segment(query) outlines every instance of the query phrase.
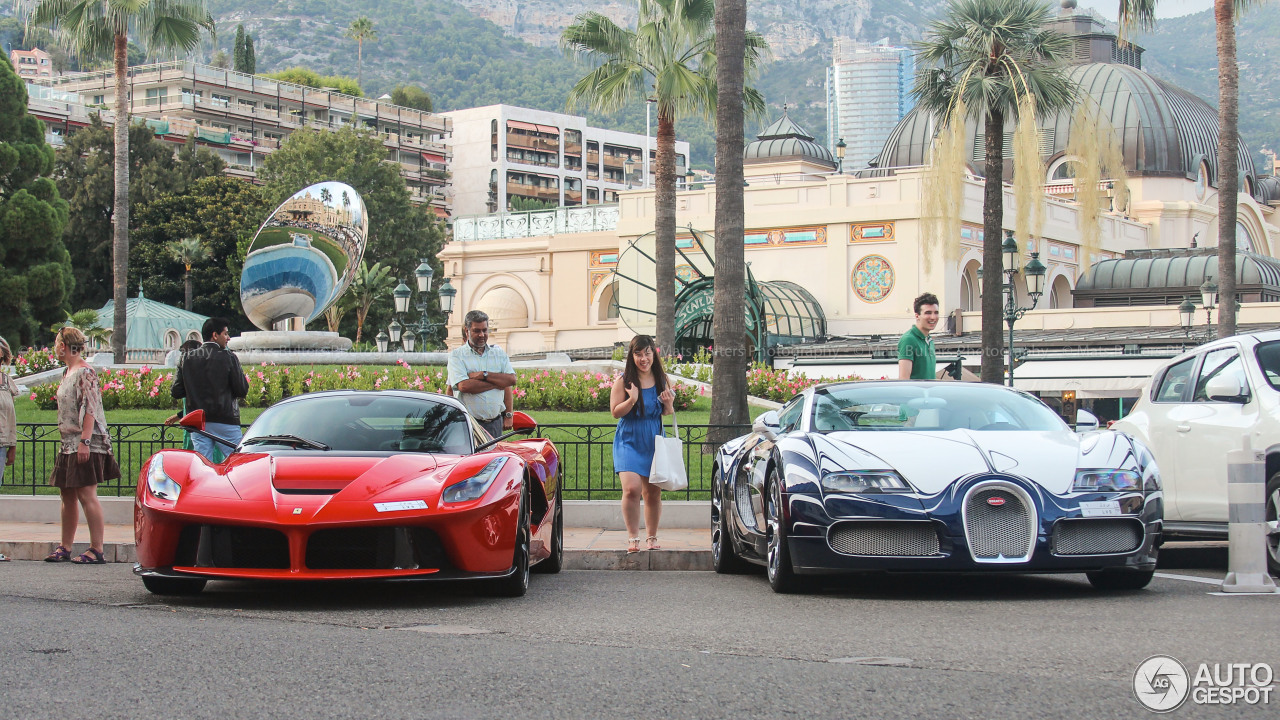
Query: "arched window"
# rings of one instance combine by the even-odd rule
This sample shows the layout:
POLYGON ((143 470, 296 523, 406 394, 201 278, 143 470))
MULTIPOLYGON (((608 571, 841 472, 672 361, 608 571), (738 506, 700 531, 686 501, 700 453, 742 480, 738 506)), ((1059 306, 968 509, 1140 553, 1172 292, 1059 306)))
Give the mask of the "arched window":
POLYGON ((602 322, 611 322, 616 321, 619 317, 619 312, 617 294, 617 280, 612 280, 602 293, 598 302, 597 317, 597 321, 602 322))
POLYGON ((163 349, 168 350, 172 350, 177 348, 181 342, 181 337, 177 330, 169 329, 164 333, 163 340, 163 349))
POLYGON ((1049 309, 1063 309, 1073 307, 1073 302, 1070 285, 1065 276, 1060 275, 1054 279, 1049 291, 1048 304, 1049 309))
POLYGON ((1253 251, 1254 245, 1251 234, 1247 226, 1241 222, 1237 222, 1236 227, 1236 247, 1237 251, 1253 251))

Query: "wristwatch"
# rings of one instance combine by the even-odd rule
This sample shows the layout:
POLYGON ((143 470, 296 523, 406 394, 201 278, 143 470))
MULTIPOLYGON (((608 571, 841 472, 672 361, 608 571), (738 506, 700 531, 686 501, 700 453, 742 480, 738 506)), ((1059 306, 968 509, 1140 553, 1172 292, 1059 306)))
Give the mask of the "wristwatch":
POLYGON ((488 373, 487 370, 483 370, 482 373, 482 379, 487 381, 487 377, 488 373))
POLYGON ((85 438, 81 438, 80 443, 87 446, 90 445, 90 439, 85 438))
POLYGON ((511 411, 504 411, 502 415, 505 418, 512 418, 513 416, 513 412, 511 411))

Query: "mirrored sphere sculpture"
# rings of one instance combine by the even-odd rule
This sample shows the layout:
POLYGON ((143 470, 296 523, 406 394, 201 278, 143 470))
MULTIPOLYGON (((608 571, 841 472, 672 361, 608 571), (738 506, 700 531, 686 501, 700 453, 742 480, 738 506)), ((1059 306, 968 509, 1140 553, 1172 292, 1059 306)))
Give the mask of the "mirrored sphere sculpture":
POLYGON ((368 230, 368 218, 362 198, 353 188, 341 182, 320 182, 297 192, 278 207, 264 223, 250 244, 241 277, 241 303, 249 320, 262 330, 287 329, 290 319, 301 318, 304 324, 321 315, 350 285, 364 253, 368 230))

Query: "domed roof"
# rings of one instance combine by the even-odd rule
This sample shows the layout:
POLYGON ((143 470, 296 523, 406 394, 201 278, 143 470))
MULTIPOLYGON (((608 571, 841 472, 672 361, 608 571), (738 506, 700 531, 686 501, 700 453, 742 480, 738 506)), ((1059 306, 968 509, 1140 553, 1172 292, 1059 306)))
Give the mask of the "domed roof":
MULTIPOLYGON (((1110 290, 1131 290, 1153 288, 1198 288, 1205 280, 1217 277, 1217 247, 1189 249, 1165 249, 1130 251, 1123 258, 1103 260, 1093 264, 1088 271, 1079 281, 1074 291, 1077 294, 1110 290)), ((1238 286, 1255 285, 1280 286, 1280 260, 1241 250, 1237 253, 1236 276, 1238 286)))
POLYGON ((1256 186, 1255 194, 1255 198, 1261 203, 1275 206, 1280 204, 1280 178, 1273 176, 1267 176, 1259 179, 1256 186))
MULTIPOLYGON (((1139 177, 1181 177, 1194 180, 1201 161, 1209 163, 1210 185, 1217 185, 1216 141, 1218 126, 1217 112, 1207 103, 1189 92, 1155 78, 1132 66, 1114 63, 1089 63, 1071 67, 1071 76, 1083 93, 1093 100, 1121 138, 1125 165, 1129 175, 1139 177)), ((935 132, 933 118, 929 113, 913 110, 898 125, 890 135, 878 160, 880 168, 924 165, 935 132)), ((1052 159, 1064 153, 1069 143, 1074 107, 1038 121, 1043 157, 1052 159)), ((981 171, 983 163, 976 120, 970 119, 966 128, 966 140, 970 149, 968 159, 975 170, 981 171)), ((1242 141, 1239 145, 1238 162, 1241 177, 1254 175, 1253 159, 1242 141)), ((1012 156, 1006 149, 1006 176, 1012 173, 1012 156)), ((1006 126, 1005 135, 1013 133, 1012 118, 1006 126)), ((1006 136, 1005 148, 1011 144, 1006 136)))
POLYGON ((834 170, 837 164, 830 151, 825 147, 814 142, 814 138, 789 118, 784 108, 783 116, 769 126, 759 135, 757 140, 747 145, 744 151, 744 164, 790 160, 804 160, 825 165, 834 170))

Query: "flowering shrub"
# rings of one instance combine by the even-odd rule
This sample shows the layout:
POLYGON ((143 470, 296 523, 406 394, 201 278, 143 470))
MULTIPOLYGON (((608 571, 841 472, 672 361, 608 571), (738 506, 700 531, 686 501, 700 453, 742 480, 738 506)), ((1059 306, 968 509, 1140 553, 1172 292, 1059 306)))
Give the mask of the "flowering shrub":
MULTIPOLYGON (((747 391, 749 395, 778 402, 785 402, 798 393, 811 386, 825 382, 863 379, 855 374, 837 378, 811 378, 801 375, 792 378, 785 369, 779 370, 770 369, 764 363, 755 363, 747 372, 747 391)), ((690 363, 675 362, 666 369, 671 373, 702 382, 712 382, 712 358, 710 352, 701 348, 693 357, 690 363)))
MULTIPOLYGON (((416 370, 402 360, 396 366, 374 370, 352 366, 307 370, 303 367, 266 364, 245 368, 249 390, 242 407, 267 407, 283 398, 318 391, 340 389, 372 390, 387 389, 411 389, 442 393, 447 379, 445 369, 439 367, 416 370)), ((524 410, 608 411, 610 388, 617 375, 539 371, 518 373, 515 407, 524 410)), ((145 366, 136 371, 125 369, 101 372, 100 379, 104 409, 173 409, 182 404, 171 397, 172 371, 158 371, 145 366)), ((56 409, 58 383, 46 383, 35 388, 30 398, 42 409, 56 409)), ((689 408, 698 393, 692 386, 676 384, 676 409, 689 408)))
POLYGON ((46 347, 41 349, 31 348, 24 350, 15 357, 13 363, 13 377, 17 378, 60 367, 61 363, 57 361, 51 348, 46 347))

